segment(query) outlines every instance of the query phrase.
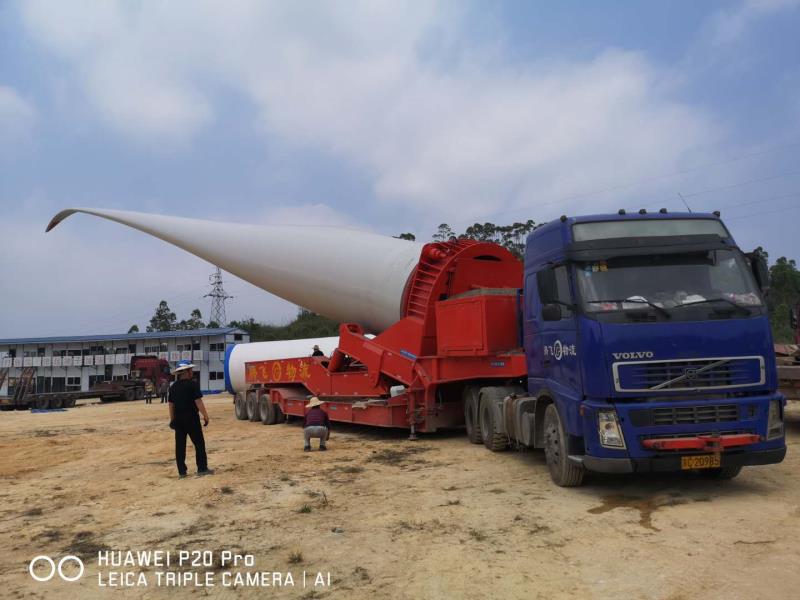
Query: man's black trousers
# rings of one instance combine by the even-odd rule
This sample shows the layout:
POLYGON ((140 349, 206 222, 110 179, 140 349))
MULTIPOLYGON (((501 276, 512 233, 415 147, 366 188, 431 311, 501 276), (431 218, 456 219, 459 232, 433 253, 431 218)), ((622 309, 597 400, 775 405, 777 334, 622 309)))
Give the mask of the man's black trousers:
POLYGON ((185 463, 186 453, 186 440, 187 434, 195 447, 196 461, 198 471, 205 471, 207 468, 207 458, 203 433, 199 417, 198 418, 182 421, 179 420, 175 422, 175 451, 177 468, 180 474, 187 474, 187 467, 185 463))

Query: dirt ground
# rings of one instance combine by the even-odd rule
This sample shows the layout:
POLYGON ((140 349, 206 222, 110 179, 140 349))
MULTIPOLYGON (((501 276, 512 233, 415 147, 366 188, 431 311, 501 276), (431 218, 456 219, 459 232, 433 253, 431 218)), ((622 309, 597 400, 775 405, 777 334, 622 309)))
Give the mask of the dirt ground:
MULTIPOLYGON (((229 395, 206 398, 212 421, 205 433, 214 476, 177 479, 165 406, 140 402, 85 405, 62 413, 0 413, 0 596, 10 598, 93 598, 115 593, 125 598, 273 597, 308 598, 659 598, 796 598, 800 593, 800 409, 791 407, 788 426, 789 454, 781 465, 746 469, 734 482, 712 482, 696 476, 592 477, 579 489, 561 489, 551 484, 541 452, 491 453, 451 431, 408 442, 403 432, 336 426, 328 452, 303 453, 299 424, 266 425, 236 421, 229 395), (97 564, 98 550, 212 551, 215 566, 193 571, 269 572, 292 573, 292 587, 226 587, 216 578, 214 587, 157 587, 156 573, 177 567, 102 567, 97 564), (73 584, 55 578, 40 584, 27 573, 30 560, 43 553, 57 559, 72 553, 85 561, 85 575, 73 584), (142 572, 148 586, 108 588, 114 571, 142 572), (219 556, 225 550, 254 556, 254 566, 221 567, 219 556), (318 572, 330 573, 331 586, 313 586, 310 578, 318 572)), ((38 563, 35 572, 45 577, 49 568, 38 563)), ((74 564, 65 564, 66 576, 76 575, 74 564)))

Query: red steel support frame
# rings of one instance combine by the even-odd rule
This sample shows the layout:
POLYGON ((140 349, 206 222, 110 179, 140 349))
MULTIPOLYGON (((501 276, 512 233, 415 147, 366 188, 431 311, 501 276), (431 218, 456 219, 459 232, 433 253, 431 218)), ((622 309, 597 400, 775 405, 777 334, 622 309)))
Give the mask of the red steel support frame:
POLYGON ((403 315, 393 326, 374 338, 367 338, 359 325, 341 324, 339 346, 330 358, 314 357, 250 362, 246 364, 245 379, 250 386, 270 388, 270 397, 288 415, 303 416, 306 395, 313 394, 326 401, 326 408, 331 420, 389 427, 401 427, 423 432, 463 425, 463 415, 459 384, 505 382, 523 379, 527 373, 524 352, 520 346, 517 291, 522 287, 522 263, 506 249, 496 244, 469 240, 425 244, 418 265, 410 278, 403 299, 403 315))

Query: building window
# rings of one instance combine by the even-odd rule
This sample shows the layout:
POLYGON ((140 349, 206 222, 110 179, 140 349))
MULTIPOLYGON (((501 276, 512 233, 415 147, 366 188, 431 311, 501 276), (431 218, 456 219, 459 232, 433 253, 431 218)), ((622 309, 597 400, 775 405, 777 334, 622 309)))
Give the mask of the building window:
POLYGON ((221 343, 211 343, 209 346, 209 350, 213 352, 217 351, 221 352, 225 350, 225 343, 223 342, 221 343))
POLYGON ((79 390, 81 383, 81 379, 78 375, 77 377, 67 377, 67 383, 66 381, 67 388, 78 388, 79 390))
POLYGON ((209 371, 209 380, 224 380, 224 372, 211 371, 210 373, 209 371))
POLYGON ((73 357, 82 355, 82 351, 80 350, 68 350, 67 353, 68 356, 72 356, 73 357))
POLYGON ((45 348, 43 347, 39 347, 37 350, 37 355, 41 357, 44 356, 45 356, 45 348))
POLYGON ((243 337, 243 334, 239 333, 235 333, 237 334, 234 334, 234 341, 242 341, 243 337))
POLYGON ((114 354, 118 355, 121 354, 127 354, 128 352, 128 348, 117 348, 114 350, 114 354))
POLYGON ((52 356, 61 357, 67 356, 66 355, 66 350, 53 350, 52 352, 52 356))
POLYGON ((200 341, 193 341, 192 346, 192 350, 200 350, 200 341))

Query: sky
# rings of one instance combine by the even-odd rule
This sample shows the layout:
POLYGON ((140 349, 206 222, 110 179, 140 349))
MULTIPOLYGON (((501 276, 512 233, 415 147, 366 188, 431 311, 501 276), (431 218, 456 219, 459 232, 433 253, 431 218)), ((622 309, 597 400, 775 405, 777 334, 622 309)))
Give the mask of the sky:
MULTIPOLYGON (((142 211, 237 223, 341 226, 390 235, 411 231, 426 242, 442 222, 460 232, 473 222, 547 221, 561 216, 645 209, 683 210, 681 195, 694 211, 719 210, 742 250, 763 246, 772 257, 800 258, 800 0, 604 2, 388 2, 150 1, 76 0, 72 2, 29 0, 0 2, 0 274, 0 338, 125 332, 134 323, 143 330, 162 298, 184 319, 195 306, 208 317, 211 264, 147 235, 103 220, 78 214, 47 235, 44 226, 62 207, 81 206, 142 211)), ((286 323, 297 308, 226 273, 227 317, 286 323)))

